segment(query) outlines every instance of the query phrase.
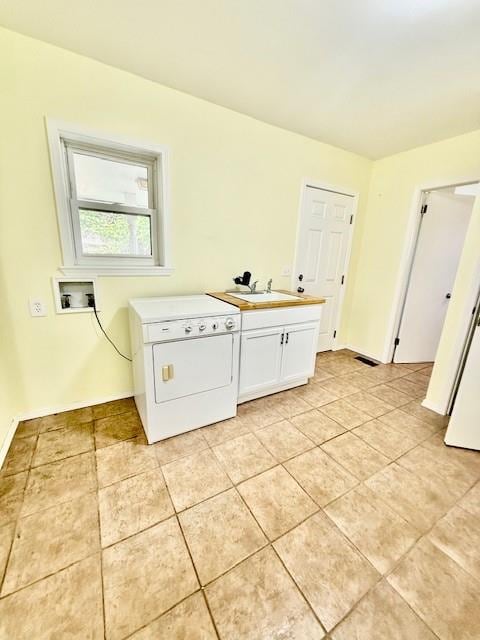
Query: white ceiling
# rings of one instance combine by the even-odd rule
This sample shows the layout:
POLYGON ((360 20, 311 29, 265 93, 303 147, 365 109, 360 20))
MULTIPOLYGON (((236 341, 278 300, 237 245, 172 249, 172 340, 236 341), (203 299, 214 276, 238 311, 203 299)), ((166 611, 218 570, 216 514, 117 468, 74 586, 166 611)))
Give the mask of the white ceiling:
POLYGON ((480 0, 137 0, 133 3, 120 0, 0 0, 0 23, 4 26, 85 55, 284 128, 375 158, 480 128, 480 0))

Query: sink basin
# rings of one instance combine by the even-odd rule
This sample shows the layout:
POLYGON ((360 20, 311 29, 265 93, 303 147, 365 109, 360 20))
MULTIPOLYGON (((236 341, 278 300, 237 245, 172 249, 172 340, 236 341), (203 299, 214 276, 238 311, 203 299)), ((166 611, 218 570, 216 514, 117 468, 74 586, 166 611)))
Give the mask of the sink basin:
POLYGON ((294 301, 299 300, 300 297, 273 291, 269 293, 266 292, 262 293, 250 293, 248 292, 244 293, 228 292, 230 296, 244 300, 250 302, 256 303, 286 301, 294 301))

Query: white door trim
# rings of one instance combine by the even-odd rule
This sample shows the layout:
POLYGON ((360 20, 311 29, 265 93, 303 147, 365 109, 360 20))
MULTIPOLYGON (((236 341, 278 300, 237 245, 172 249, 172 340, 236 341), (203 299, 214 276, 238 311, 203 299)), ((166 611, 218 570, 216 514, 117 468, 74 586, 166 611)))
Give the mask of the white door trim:
MULTIPOLYGON (((339 329, 345 294, 349 279, 349 270, 352 247, 352 244, 357 217, 359 192, 346 187, 325 183, 314 179, 302 178, 301 185, 297 222, 294 258, 294 265, 291 278, 291 290, 295 292, 297 285, 297 272, 298 248, 303 207, 305 200, 306 188, 311 187, 328 191, 352 197, 352 208, 353 222, 350 227, 343 271, 345 275, 345 281, 340 291, 336 316, 335 321, 335 325, 339 329)), ((337 334, 333 341, 332 350, 337 350, 345 347, 338 342, 338 329, 337 334)))
MULTIPOLYGON (((407 293, 410 273, 415 255, 416 244, 421 222, 421 206, 426 192, 444 188, 480 182, 479 174, 460 178, 448 179, 440 179, 419 185, 414 189, 407 228, 392 308, 382 356, 382 362, 388 363, 392 361, 394 349, 394 342, 399 330, 403 306, 407 293)), ((433 404, 429 399, 427 389, 427 395, 422 405, 444 415, 448 410, 453 387, 460 362, 465 341, 467 328, 461 334, 457 336, 457 341, 453 353, 455 354, 450 361, 449 370, 445 372, 445 384, 441 395, 442 399, 441 403, 437 402, 433 404)), ((477 277, 471 287, 476 293, 478 285, 477 277)), ((466 321, 469 327, 470 315, 466 321)), ((469 306, 474 293, 469 298, 469 306)))

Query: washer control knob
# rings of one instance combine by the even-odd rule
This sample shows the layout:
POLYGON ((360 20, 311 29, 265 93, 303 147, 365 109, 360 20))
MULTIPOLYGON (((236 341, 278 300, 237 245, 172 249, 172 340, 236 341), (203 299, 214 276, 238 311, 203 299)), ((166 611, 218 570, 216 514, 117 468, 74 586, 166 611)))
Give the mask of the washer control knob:
POLYGON ((225 321, 225 326, 227 330, 233 329, 235 325, 235 320, 234 322, 233 318, 227 318, 225 321))
POLYGON ((189 333, 193 331, 192 330, 193 328, 191 324, 187 324, 186 326, 185 324, 185 333, 189 333))
POLYGON ((213 330, 217 330, 219 325, 217 321, 214 321, 212 324, 212 328, 213 330))
POLYGON ((201 332, 205 330, 206 328, 206 324, 205 322, 201 322, 198 327, 201 332))

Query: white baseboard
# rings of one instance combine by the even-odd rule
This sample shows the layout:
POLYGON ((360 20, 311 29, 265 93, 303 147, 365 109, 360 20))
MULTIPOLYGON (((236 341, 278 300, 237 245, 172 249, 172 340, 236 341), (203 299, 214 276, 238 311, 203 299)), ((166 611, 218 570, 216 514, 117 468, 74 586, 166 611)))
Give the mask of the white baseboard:
POLYGON ((27 420, 72 410, 86 407, 101 404, 112 401, 126 398, 134 396, 133 391, 130 391, 105 397, 93 399, 86 401, 81 401, 63 405, 52 406, 34 410, 18 417, 18 421, 27 420))
POLYGON ((47 407, 22 414, 13 418, 4 440, 0 447, 0 469, 3 464, 5 458, 7 454, 19 423, 23 421, 72 410, 100 404, 116 400, 132 397, 134 395, 132 391, 86 401, 81 401, 63 405, 59 405, 47 407))
POLYGON ((13 418, 9 427, 6 435, 2 444, 0 448, 0 468, 1 468, 5 459, 9 449, 19 423, 19 419, 13 418))
POLYGON ((387 361, 383 359, 377 354, 372 353, 354 345, 348 344, 342 348, 348 349, 357 353, 365 357, 378 362, 385 364, 387 364, 387 361))
POLYGON ((432 402, 427 398, 426 398, 422 401, 421 405, 426 408, 431 410, 441 415, 446 415, 446 407, 438 405, 437 403, 432 402))

